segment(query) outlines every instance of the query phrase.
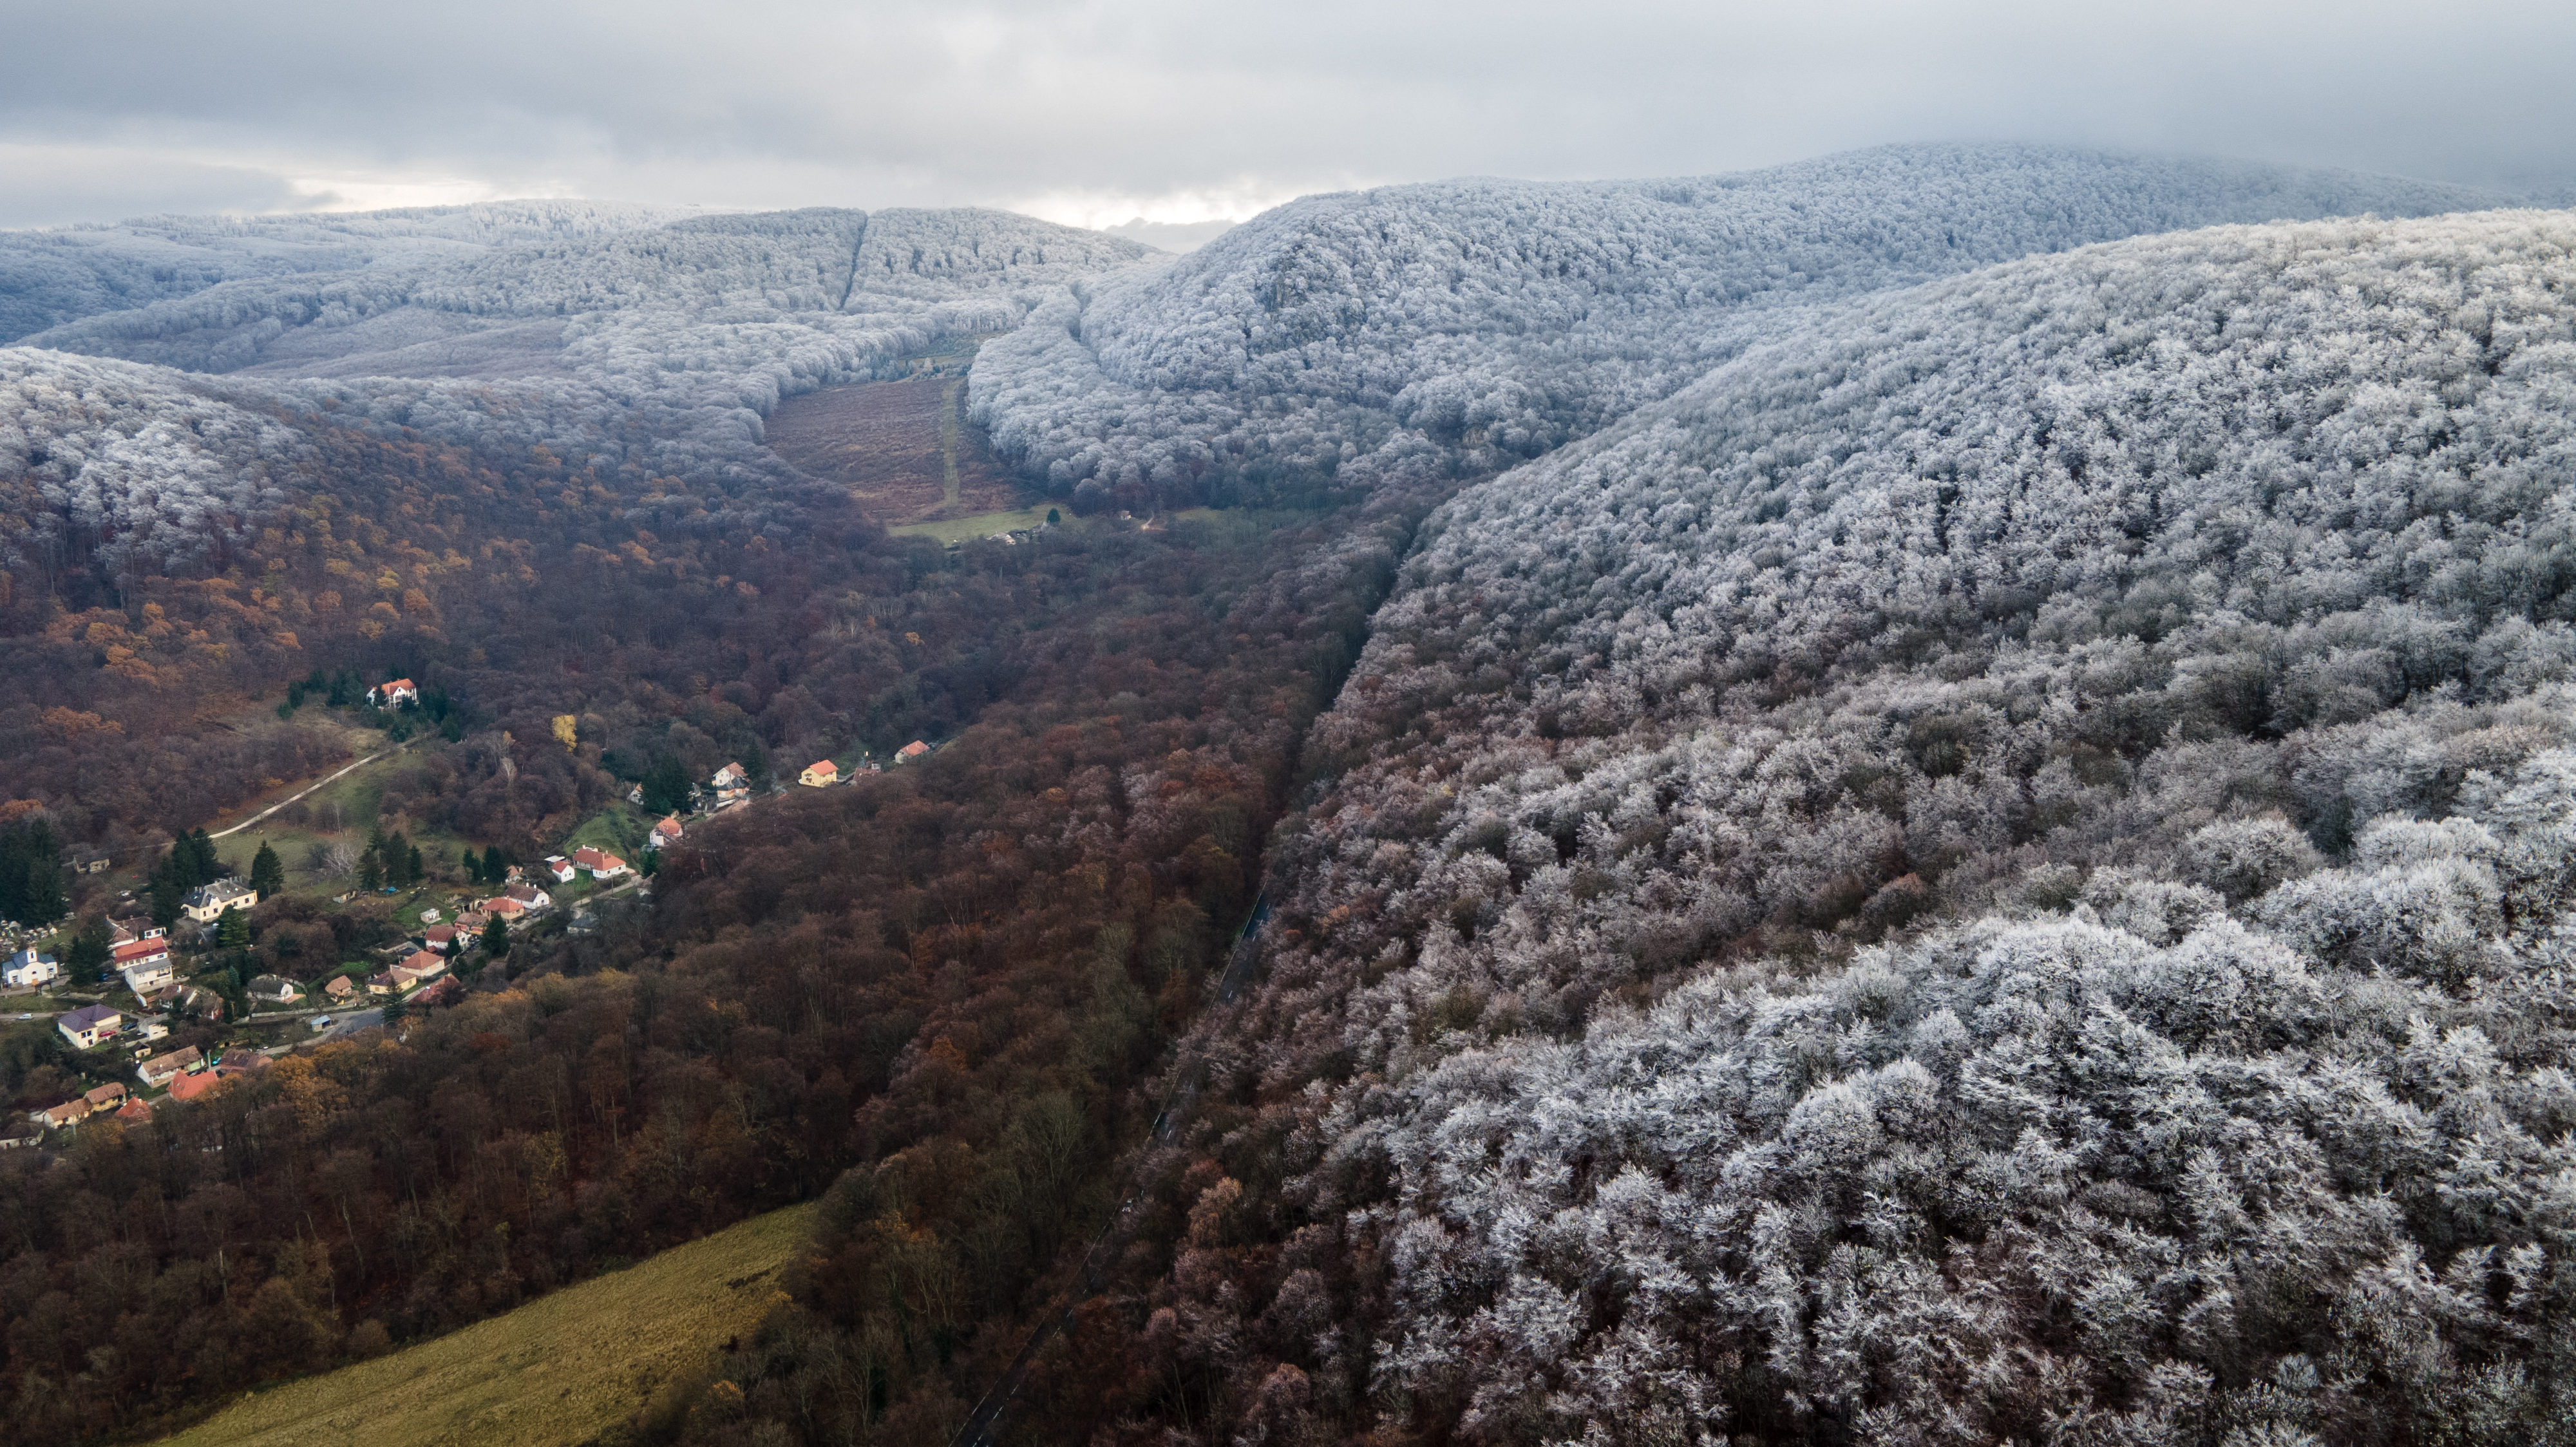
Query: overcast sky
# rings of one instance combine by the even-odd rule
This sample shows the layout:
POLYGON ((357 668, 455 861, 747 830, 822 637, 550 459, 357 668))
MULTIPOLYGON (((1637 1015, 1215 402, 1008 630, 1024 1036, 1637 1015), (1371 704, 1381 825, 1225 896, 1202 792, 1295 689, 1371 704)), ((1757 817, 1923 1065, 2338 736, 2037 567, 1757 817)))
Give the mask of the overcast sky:
POLYGON ((1904 3, 1900 0, 1562 0, 1429 4, 1398 0, 1304 0, 1292 5, 1135 0, 873 3, 452 0, 432 5, 264 0, 254 5, 0 0, 0 227, 156 212, 376 206, 547 194, 735 206, 993 203, 1081 224, 1241 217, 1305 191, 1467 174, 1558 178, 1706 174, 1902 139, 2030 139, 2333 164, 2469 182, 2561 188, 2576 178, 2576 5, 2208 0, 1904 3))

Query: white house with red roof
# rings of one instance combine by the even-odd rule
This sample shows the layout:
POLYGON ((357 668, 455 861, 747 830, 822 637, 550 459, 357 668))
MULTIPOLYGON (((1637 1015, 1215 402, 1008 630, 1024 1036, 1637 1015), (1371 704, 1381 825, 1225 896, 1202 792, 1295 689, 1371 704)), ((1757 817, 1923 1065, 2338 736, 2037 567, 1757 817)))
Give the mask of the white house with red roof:
POLYGON ((547 856, 544 862, 545 870, 556 883, 571 883, 577 878, 578 870, 570 861, 562 856, 547 856))
POLYGON ((571 861, 579 868, 589 871, 594 879, 603 881, 621 876, 629 872, 629 866, 622 858, 593 848, 575 850, 571 861))
POLYGON ((676 816, 667 816, 654 826, 648 834, 647 847, 652 850, 661 850, 684 837, 684 828, 676 816))
POLYGON ((119 971, 128 987, 139 997, 169 986, 176 978, 166 937, 157 935, 115 946, 112 955, 112 966, 119 971))
POLYGON ((369 704, 380 709, 389 709, 417 703, 419 696, 418 688, 412 679, 406 677, 393 680, 370 689, 366 696, 369 704))

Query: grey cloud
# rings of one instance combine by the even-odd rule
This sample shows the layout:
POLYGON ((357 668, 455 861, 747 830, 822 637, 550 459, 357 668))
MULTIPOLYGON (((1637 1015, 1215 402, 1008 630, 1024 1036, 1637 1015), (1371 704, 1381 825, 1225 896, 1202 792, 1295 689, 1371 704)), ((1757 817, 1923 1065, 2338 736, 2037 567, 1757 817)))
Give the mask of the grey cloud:
MULTIPOLYGON (((39 150, 107 142, 199 158, 261 157, 275 174, 426 171, 481 179, 496 191, 547 190, 721 204, 1006 202, 1056 191, 1143 197, 1220 185, 1272 194, 1339 184, 1475 173, 1552 177, 1705 173, 1895 139, 2010 138, 2226 153, 2490 183, 2550 183, 2576 176, 2576 17, 2566 6, 2346 4, 2137 3, 2080 7, 1997 0, 1939 6, 1860 0, 1808 4, 1390 4, 1376 0, 1219 7, 1160 0, 960 4, 567 5, 546 0, 367 10, 295 0, 253 8, 169 4, 43 5, 9 4, 11 44, 0 58, 0 138, 39 150)), ((203 204, 167 162, 99 180, 100 205, 131 194, 152 207, 203 204)), ((0 156, 0 223, 54 218, 28 201, 46 190, 0 156)))

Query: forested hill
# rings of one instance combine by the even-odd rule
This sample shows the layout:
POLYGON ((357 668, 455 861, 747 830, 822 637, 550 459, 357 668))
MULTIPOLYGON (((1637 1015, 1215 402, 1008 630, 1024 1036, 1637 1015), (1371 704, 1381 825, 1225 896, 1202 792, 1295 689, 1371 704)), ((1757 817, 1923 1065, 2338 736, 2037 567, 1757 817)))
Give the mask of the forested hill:
POLYGON ((2028 146, 1894 146, 1747 173, 1656 181, 1549 183, 1473 179, 1306 198, 1266 214, 1168 267, 1103 281, 981 356, 974 403, 1002 448, 1060 491, 1176 500, 1370 484, 1392 473, 1488 472, 1557 447, 1678 388, 1785 322, 1778 313, 2045 251, 2209 224, 2356 214, 2425 215, 2499 203, 2469 189, 2350 173, 2028 146))
POLYGON ((231 281, 150 305, 89 316, 0 353, 12 427, 0 436, 0 479, 15 483, 31 506, 7 519, 10 566, 174 569, 275 508, 298 447, 298 417, 471 448, 541 448, 592 471, 633 502, 636 521, 665 531, 742 533, 799 516, 801 478, 762 445, 761 418, 787 393, 858 378, 939 336, 1008 329, 1048 294, 1151 255, 1134 243, 993 211, 814 211, 701 217, 650 228, 562 227, 554 238, 451 255, 420 249, 355 270, 231 281), (189 420, 202 414, 230 419, 212 431, 189 420))
POLYGON ((226 281, 410 264, 473 255, 496 247, 585 237, 663 225, 686 211, 613 202, 534 200, 366 212, 254 216, 155 216, 118 223, 0 232, 0 343, 91 315, 128 309, 187 295, 226 281))
POLYGON ((2025 260, 1874 301, 1735 361, 1598 438, 1465 493, 1435 516, 1305 761, 1328 782, 1273 840, 1268 974, 1249 1003, 1202 1019, 1210 1115, 1172 1172, 1189 1243, 1088 1361, 1133 1354, 1126 1400, 1068 1380, 1066 1402, 1220 1404, 1210 1440, 1754 1441, 2027 1441, 2086 1422, 2086 1440, 2421 1442, 2446 1423, 2534 1436, 2576 1411, 2575 1323, 2576 781, 2576 214, 2508 213, 2204 230, 2025 260))

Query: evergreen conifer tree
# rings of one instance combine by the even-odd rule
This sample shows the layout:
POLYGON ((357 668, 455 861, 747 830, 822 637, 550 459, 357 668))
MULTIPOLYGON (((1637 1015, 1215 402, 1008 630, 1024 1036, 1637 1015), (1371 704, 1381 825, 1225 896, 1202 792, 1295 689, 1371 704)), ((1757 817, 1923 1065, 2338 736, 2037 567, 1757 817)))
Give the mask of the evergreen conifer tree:
POLYGON ((491 919, 482 937, 483 949, 492 959, 504 958, 512 948, 507 917, 496 914, 491 919))
POLYGON ((274 896, 284 888, 285 882, 282 862, 270 843, 263 842, 255 854, 250 869, 248 884, 264 899, 274 896))

